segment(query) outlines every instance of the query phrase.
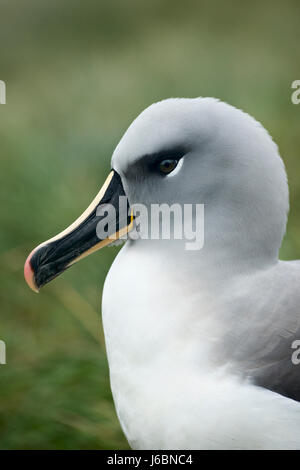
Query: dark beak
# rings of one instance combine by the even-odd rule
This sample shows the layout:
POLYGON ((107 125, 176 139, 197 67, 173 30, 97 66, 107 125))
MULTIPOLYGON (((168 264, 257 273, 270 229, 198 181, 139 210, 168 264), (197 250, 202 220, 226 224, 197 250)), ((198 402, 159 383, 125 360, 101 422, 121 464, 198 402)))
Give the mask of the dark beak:
POLYGON ((39 288, 49 282, 64 271, 73 264, 84 257, 101 248, 112 243, 123 236, 131 230, 133 223, 133 216, 130 215, 129 206, 122 183, 120 176, 116 171, 112 170, 98 194, 83 214, 70 226, 65 230, 56 236, 36 247, 30 254, 25 262, 24 271, 25 280, 31 289, 38 292, 39 288))

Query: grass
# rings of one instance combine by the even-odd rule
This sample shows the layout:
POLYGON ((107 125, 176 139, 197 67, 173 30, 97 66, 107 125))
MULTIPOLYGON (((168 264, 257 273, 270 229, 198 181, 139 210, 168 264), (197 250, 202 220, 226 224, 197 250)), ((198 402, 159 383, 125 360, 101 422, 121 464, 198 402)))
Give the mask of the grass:
POLYGON ((7 344, 7 365, 0 367, 0 449, 46 449, 129 448, 116 418, 110 390, 100 313, 101 291, 106 274, 118 248, 110 248, 82 261, 43 290, 38 296, 29 291, 23 279, 23 265, 28 252, 39 243, 60 231, 82 212, 99 189, 110 167, 111 154, 120 137, 135 116, 148 104, 170 96, 215 96, 247 111, 263 123, 279 145, 289 176, 292 209, 281 255, 286 259, 300 257, 300 209, 300 136, 299 132, 300 106, 291 105, 291 82, 300 78, 298 52, 300 33, 298 22, 300 9, 298 1, 226 2, 153 0, 149 2, 115 0, 70 2, 28 0, 25 6, 21 0, 0 0, 0 79, 7 83, 7 105, 0 105, 1 174, 0 179, 2 229, 0 234, 1 300, 0 336, 7 344))

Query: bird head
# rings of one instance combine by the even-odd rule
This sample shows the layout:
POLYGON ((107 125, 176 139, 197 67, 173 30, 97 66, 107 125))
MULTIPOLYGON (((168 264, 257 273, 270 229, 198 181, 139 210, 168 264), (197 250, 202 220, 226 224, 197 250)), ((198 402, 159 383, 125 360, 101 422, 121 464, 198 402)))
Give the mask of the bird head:
MULTIPOLYGON (((261 263, 275 261, 285 229, 288 206, 288 190, 285 170, 276 145, 263 127, 249 115, 227 104, 212 98, 201 98, 189 99, 179 98, 165 100, 150 106, 136 118, 125 133, 114 151, 111 162, 111 170, 103 186, 89 207, 73 224, 58 235, 41 244, 31 252, 26 261, 24 271, 27 284, 36 291, 73 264, 87 255, 124 237, 133 228, 136 205, 142 205, 149 211, 154 204, 180 205, 199 204, 204 205, 205 217, 205 240, 201 255, 207 259, 251 259, 261 263)), ((162 247, 170 246, 170 243, 156 244, 162 247)))

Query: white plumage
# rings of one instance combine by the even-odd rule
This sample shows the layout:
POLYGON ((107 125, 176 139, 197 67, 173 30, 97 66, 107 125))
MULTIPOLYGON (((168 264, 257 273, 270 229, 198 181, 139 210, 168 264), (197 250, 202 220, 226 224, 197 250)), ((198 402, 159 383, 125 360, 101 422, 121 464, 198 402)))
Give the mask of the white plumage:
POLYGON ((130 444, 137 449, 300 449, 300 366, 292 365, 292 341, 300 338, 299 315, 299 262, 278 262, 278 253, 285 230, 288 207, 288 191, 285 170, 276 145, 261 125, 248 115, 226 104, 210 98, 199 99, 171 99, 150 106, 132 124, 119 143, 112 158, 112 166, 120 175, 130 203, 200 203, 205 205, 205 242, 202 250, 189 252, 183 249, 184 241, 129 240, 116 258, 106 279, 103 297, 103 317, 113 394, 119 419, 130 444), (157 180, 152 175, 139 177, 139 161, 141 157, 177 147, 187 148, 182 166, 171 179, 157 180))

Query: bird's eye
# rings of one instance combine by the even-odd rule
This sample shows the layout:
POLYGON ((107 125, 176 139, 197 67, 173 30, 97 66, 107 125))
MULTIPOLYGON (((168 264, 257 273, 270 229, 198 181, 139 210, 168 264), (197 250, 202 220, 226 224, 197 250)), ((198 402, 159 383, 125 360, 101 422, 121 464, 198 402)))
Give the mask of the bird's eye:
POLYGON ((176 167, 178 163, 178 161, 173 159, 166 159, 159 162, 159 169, 160 173, 166 175, 171 173, 176 167))

